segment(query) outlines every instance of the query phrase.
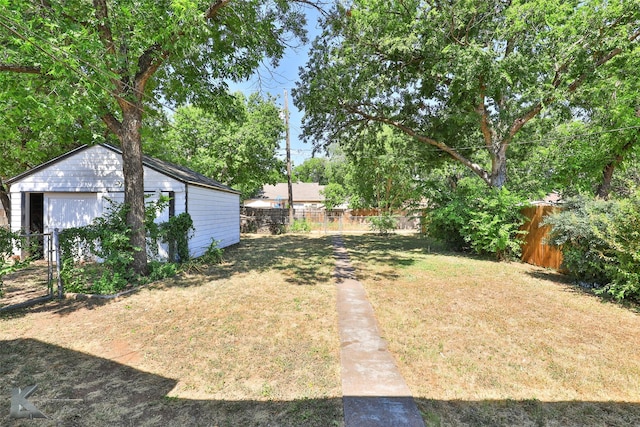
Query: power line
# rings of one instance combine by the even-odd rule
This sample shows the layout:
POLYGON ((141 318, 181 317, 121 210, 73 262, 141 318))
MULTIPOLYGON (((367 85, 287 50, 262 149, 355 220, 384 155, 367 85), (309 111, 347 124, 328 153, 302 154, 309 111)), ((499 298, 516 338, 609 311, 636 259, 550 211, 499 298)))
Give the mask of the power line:
MULTIPOLYGON (((108 78, 111 78, 106 71, 101 69, 93 64, 56 46, 49 40, 35 33, 14 20, 6 16, 0 15, 0 19, 4 19, 0 24, 14 34, 26 42, 31 44, 56 62, 61 64, 90 83, 92 83, 99 87, 111 96, 116 96, 111 89, 107 88, 101 83, 82 71, 70 65, 69 60, 74 59, 90 68, 96 73, 108 78), (40 40, 58 53, 63 55, 65 58, 60 58, 53 53, 34 43, 27 36, 11 26, 10 24, 20 27, 24 31, 28 31, 32 36, 40 40)), ((590 138, 595 136, 627 130, 640 129, 639 125, 619 128, 602 130, 602 131, 545 138, 515 141, 509 145, 526 145, 541 144, 551 142, 576 140, 582 138, 590 138)), ((164 109, 177 113, 178 111, 171 106, 163 103, 144 92, 141 93, 142 98, 164 109)), ((482 145, 472 145, 474 146, 450 147, 458 152, 477 149, 482 145)), ((314 153, 314 149, 299 149, 294 151, 301 155, 308 153, 314 153)), ((167 122, 167 125, 178 132, 182 132, 182 130, 174 126, 171 122, 167 122)), ((428 148, 436 152, 443 152, 439 148, 430 146, 428 148)), ((96 94, 89 90, 90 94, 99 100, 96 94)), ((38 7, 42 6, 31 0, 31 3, 38 7)), ((45 9, 51 16, 51 11, 45 8, 45 9)))

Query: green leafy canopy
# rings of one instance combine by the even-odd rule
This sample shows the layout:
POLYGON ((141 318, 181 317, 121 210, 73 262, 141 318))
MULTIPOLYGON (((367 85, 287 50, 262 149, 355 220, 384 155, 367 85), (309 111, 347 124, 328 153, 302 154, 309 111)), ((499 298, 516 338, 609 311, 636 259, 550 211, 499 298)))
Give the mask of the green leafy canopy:
POLYGON ((429 146, 462 164, 491 186, 502 187, 507 179, 507 160, 510 146, 518 143, 518 134, 525 125, 552 105, 569 102, 579 88, 591 86, 600 76, 612 74, 613 68, 608 66, 612 58, 637 55, 640 35, 640 1, 634 0, 621 2, 564 0, 501 1, 497 0, 429 1, 414 0, 391 2, 380 0, 355 0, 339 4, 325 21, 323 33, 314 41, 310 60, 301 72, 301 79, 294 93, 296 105, 305 110, 304 136, 318 145, 339 142, 349 147, 369 128, 390 125, 412 137, 416 144, 429 146))

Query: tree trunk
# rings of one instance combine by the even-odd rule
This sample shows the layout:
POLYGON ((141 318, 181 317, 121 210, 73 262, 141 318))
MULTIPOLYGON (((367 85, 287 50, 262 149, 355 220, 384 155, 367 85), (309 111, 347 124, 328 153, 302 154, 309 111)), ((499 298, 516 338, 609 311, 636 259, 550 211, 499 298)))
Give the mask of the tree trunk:
POLYGON ((608 200, 611 187, 611 183, 612 179, 617 163, 614 161, 607 164, 603 170, 603 179, 601 183, 598 187, 596 191, 596 197, 604 200, 608 200))
POLYGON ((7 192, 7 188, 4 183, 0 180, 0 202, 2 203, 2 207, 4 208, 7 219, 9 222, 11 219, 11 205, 9 196, 7 192))
POLYGON ((632 146, 637 143, 638 139, 637 137, 629 141, 622 147, 619 153, 615 156, 613 160, 606 165, 603 170, 603 179, 596 191, 596 197, 605 200, 609 198, 611 187, 612 178, 616 168, 624 159, 625 153, 630 150, 632 146))
POLYGON ((492 155, 492 169, 489 186, 500 189, 505 185, 507 178, 507 168, 506 163, 507 159, 506 152, 507 145, 501 145, 492 155))
POLYGON ((127 223, 131 228, 131 244, 139 250, 134 251, 132 267, 137 274, 144 275, 148 274, 146 246, 146 233, 144 223, 144 213, 145 209, 144 196, 144 183, 140 129, 142 121, 142 108, 138 105, 130 105, 122 109, 123 113, 121 132, 119 136, 122 148, 124 183, 124 194, 125 202, 130 207, 127 216, 127 223))

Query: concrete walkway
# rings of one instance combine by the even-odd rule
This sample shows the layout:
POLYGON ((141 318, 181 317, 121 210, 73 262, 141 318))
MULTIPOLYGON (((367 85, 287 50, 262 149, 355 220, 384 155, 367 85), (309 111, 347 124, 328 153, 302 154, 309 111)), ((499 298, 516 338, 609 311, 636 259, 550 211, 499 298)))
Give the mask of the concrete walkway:
POLYGON ((362 285, 356 278, 341 237, 335 236, 333 241, 336 261, 337 305, 341 345, 341 373, 345 423, 345 427, 374 427, 391 426, 424 427, 424 423, 412 397, 411 392, 399 372, 392 356, 387 349, 387 344, 380 336, 375 315, 362 285))

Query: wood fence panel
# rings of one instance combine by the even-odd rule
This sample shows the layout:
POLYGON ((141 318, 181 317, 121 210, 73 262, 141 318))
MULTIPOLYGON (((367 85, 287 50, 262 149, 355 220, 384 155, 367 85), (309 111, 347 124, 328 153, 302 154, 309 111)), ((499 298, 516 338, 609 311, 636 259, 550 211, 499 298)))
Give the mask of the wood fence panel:
POLYGON ((562 253, 560 249, 554 246, 546 244, 545 240, 550 230, 550 226, 540 226, 542 219, 546 216, 560 209, 553 206, 540 206, 523 207, 522 212, 529 220, 520 229, 528 231, 522 249, 522 260, 527 263, 543 267, 560 270, 562 262, 562 253))

